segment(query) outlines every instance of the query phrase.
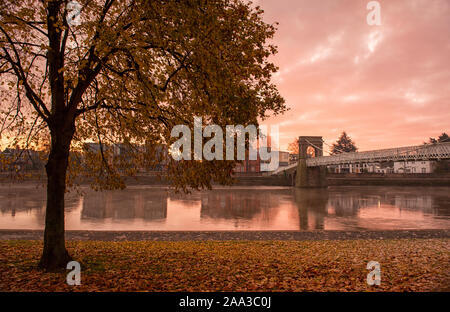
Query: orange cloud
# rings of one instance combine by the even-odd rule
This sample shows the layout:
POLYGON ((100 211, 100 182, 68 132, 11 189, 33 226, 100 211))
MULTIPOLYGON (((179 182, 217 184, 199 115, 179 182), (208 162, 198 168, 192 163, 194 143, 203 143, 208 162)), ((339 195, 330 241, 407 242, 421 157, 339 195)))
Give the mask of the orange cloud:
POLYGON ((410 0, 380 1, 382 26, 368 26, 366 20, 368 1, 354 0, 335 1, 331 0, 312 1, 306 0, 262 0, 257 2, 265 11, 265 20, 270 23, 279 22, 278 29, 274 40, 280 53, 273 59, 281 71, 273 78, 291 110, 286 115, 269 119, 269 123, 280 123, 281 147, 286 148, 289 142, 299 135, 321 135, 330 143, 336 140, 341 130, 346 130, 361 150, 420 144, 429 137, 450 130, 450 20, 450 2, 445 0, 410 0))

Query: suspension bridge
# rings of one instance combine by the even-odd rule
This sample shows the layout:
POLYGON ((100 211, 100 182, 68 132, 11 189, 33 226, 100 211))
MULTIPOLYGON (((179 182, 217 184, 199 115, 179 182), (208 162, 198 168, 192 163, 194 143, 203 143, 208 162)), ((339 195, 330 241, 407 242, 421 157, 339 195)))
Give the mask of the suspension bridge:
POLYGON ((323 156, 324 149, 322 144, 326 144, 320 136, 299 136, 299 161, 288 166, 280 167, 271 174, 274 175, 279 175, 283 174, 289 176, 294 181, 296 186, 305 187, 325 186, 326 176, 326 166, 344 164, 367 163, 376 163, 394 161, 406 161, 437 160, 450 159, 450 142, 445 142, 419 145, 359 152, 343 152, 333 155, 327 156, 323 156), (313 148, 315 157, 308 157, 308 149, 313 148))

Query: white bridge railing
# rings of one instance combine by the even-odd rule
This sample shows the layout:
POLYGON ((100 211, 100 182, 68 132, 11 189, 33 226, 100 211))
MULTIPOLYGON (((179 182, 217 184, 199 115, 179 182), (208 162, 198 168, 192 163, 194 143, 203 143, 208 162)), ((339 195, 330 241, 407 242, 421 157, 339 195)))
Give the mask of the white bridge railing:
MULTIPOLYGON (((426 160, 450 159, 450 142, 446 143, 426 144, 426 145, 402 147, 359 152, 344 153, 328 156, 324 156, 309 158, 305 161, 308 167, 355 163, 385 162, 390 161, 426 160)), ((295 168, 297 165, 296 163, 285 167, 281 167, 272 173, 274 174, 279 173, 283 171, 295 168)))

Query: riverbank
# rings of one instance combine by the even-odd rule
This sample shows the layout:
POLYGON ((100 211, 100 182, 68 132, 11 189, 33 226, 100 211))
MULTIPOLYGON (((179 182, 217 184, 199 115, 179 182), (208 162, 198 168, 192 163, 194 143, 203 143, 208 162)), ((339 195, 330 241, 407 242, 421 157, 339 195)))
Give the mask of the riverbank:
MULTIPOLYGON (((437 229, 435 230, 372 230, 344 231, 322 230, 300 231, 81 231, 66 231, 66 240, 77 241, 112 241, 116 242, 121 241, 233 241, 237 240, 242 241, 266 241, 270 240, 285 241, 328 240, 352 240, 363 239, 367 240, 376 239, 380 240, 385 239, 426 239, 445 238, 450 239, 450 229, 437 229)), ((8 230, 0 229, 0 240, 43 240, 43 230, 8 230)))
POLYGON ((423 174, 419 173, 407 174, 389 174, 367 173, 355 173, 351 174, 327 174, 327 181, 329 186, 407 186, 450 186, 450 174, 423 174))
MULTIPOLYGON (((343 173, 339 174, 333 173, 327 173, 327 184, 330 186, 421 186, 450 186, 450 174, 440 174, 436 173, 424 174, 420 173, 402 174, 363 173, 343 173)), ((287 175, 279 175, 273 176, 253 173, 255 174, 244 174, 234 177, 235 180, 233 186, 292 186, 293 180, 291 176, 287 175)), ((154 173, 140 174, 134 177, 124 177, 126 185, 140 185, 167 186, 168 182, 164 179, 159 177, 154 173)), ((19 178, 12 179, 8 176, 0 174, 0 184, 39 183, 45 183, 45 175, 40 175, 36 174, 18 179, 19 178)), ((90 181, 86 179, 82 179, 76 183, 83 185, 89 185, 90 181)))
POLYGON ((80 286, 68 286, 65 281, 67 272, 45 273, 36 267, 42 248, 42 241, 0 240, 0 291, 277 291, 450 291, 450 239, 442 239, 358 240, 314 241, 242 241, 124 242, 70 241, 66 245, 70 253, 82 266, 80 286), (368 272, 366 266, 369 261, 378 261, 381 266, 381 286, 369 286, 366 281, 368 272))

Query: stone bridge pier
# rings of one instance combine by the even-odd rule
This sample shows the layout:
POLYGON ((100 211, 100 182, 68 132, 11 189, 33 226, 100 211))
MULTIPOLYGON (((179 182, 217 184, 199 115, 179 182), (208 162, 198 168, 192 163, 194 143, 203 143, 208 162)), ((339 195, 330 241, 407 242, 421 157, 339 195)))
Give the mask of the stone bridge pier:
POLYGON ((308 167, 306 163, 307 158, 312 157, 316 157, 323 156, 323 141, 321 136, 299 136, 299 158, 296 171, 295 178, 295 187, 302 188, 314 188, 327 187, 327 180, 326 178, 327 170, 326 166, 308 167))

